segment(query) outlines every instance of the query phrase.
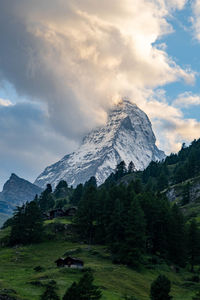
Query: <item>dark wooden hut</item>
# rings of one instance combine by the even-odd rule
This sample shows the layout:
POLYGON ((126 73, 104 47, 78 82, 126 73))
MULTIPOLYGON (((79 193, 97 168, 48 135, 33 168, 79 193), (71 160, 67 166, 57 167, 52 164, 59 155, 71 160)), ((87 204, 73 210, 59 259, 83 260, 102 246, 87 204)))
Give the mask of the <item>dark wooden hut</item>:
POLYGON ((55 261, 55 262, 57 265, 57 267, 61 267, 76 268, 83 268, 84 264, 85 263, 81 260, 77 258, 69 257, 69 256, 65 258, 60 258, 55 261))
POLYGON ((66 257, 64 261, 65 261, 65 265, 72 268, 83 268, 84 264, 85 263, 81 260, 77 258, 70 257, 66 257))
POLYGON ((55 262, 57 265, 57 267, 64 267, 65 265, 64 258, 60 258, 55 261, 55 262))
POLYGON ((61 217, 65 216, 65 212, 61 209, 55 209, 50 211, 49 212, 49 218, 52 219, 59 217, 61 217))
POLYGON ((72 207, 68 208, 65 212, 65 215, 68 216, 74 216, 75 215, 77 211, 77 207, 72 207))

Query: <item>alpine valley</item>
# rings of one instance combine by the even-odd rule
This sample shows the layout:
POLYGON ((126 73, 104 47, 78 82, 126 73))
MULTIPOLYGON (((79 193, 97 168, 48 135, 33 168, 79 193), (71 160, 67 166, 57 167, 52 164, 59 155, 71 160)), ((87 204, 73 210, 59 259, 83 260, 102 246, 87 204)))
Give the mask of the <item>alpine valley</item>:
POLYGON ((47 168, 33 184, 13 174, 5 184, 0 197, 0 211, 6 218, 10 217, 3 225, 0 231, 0 300, 89 300, 93 299, 110 300, 200 300, 200 150, 200 140, 194 140, 189 146, 183 145, 179 152, 167 156, 155 146, 156 140, 148 117, 135 105, 126 100, 114 108, 109 114, 107 125, 93 131, 85 137, 81 146, 77 151, 64 157, 61 161, 47 168), (14 207, 16 212, 11 217, 14 207))

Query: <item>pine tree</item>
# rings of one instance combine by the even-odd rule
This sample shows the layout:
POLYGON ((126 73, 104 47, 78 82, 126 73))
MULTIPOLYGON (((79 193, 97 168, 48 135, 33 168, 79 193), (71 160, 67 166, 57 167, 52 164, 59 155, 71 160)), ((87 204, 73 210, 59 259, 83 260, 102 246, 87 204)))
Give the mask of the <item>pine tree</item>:
POLYGON ((135 179, 137 180, 133 181, 133 188, 135 193, 138 194, 143 192, 143 188, 142 183, 140 179, 135 179))
POLYGON ((84 186, 84 188, 89 188, 87 187, 92 186, 96 188, 97 186, 96 178, 93 176, 87 181, 86 182, 84 186))
POLYGON ((79 300, 80 298, 80 294, 78 284, 75 282, 72 283, 72 284, 67 290, 64 296, 63 295, 63 300, 79 300))
POLYGON ((159 275, 155 281, 153 282, 151 286, 150 297, 151 300, 168 300, 172 299, 172 296, 169 295, 171 288, 171 284, 169 280, 166 276, 162 275, 159 275))
POLYGON ((58 289, 56 285, 56 283, 50 283, 46 285, 46 288, 44 292, 40 297, 41 300, 58 300, 60 299, 56 292, 57 288, 58 289))
POLYGON ((10 242, 11 245, 19 244, 23 244, 36 243, 40 241, 41 241, 42 236, 43 232, 43 222, 40 209, 37 202, 35 201, 31 201, 30 203, 26 203, 21 207, 17 207, 16 211, 14 215, 12 225, 11 227, 10 242))
POLYGON ((161 191, 167 187, 168 185, 168 178, 166 174, 162 171, 159 176, 158 179, 157 187, 159 191, 161 191))
POLYGON ((124 233, 125 225, 125 221, 124 217, 125 217, 124 213, 124 208, 122 200, 118 199, 116 199, 114 206, 114 207, 110 220, 107 230, 107 239, 109 246, 110 249, 113 255, 113 261, 116 262, 122 262, 124 257, 123 252, 123 248, 125 240, 125 231, 124 233))
POLYGON ((170 205, 168 201, 164 198, 153 193, 148 192, 148 193, 139 194, 138 198, 140 202, 145 215, 146 224, 147 244, 147 251, 153 254, 160 255, 163 257, 167 257, 167 252, 169 241, 169 229, 170 209, 170 205))
POLYGON ((70 200, 70 203, 76 206, 78 205, 81 199, 83 192, 83 185, 81 184, 79 184, 75 189, 70 200))
POLYGON ((191 272, 195 271, 194 270, 194 266, 195 264, 200 262, 200 231, 197 224, 195 220, 192 220, 189 225, 188 232, 188 256, 189 262, 191 265, 191 272))
POLYGON ((52 194, 52 188, 50 184, 49 185, 48 183, 46 188, 41 194, 38 201, 40 208, 42 212, 46 212, 50 209, 54 207, 55 201, 52 194))
POLYGON ((12 245, 21 244, 24 239, 24 235, 25 217, 25 204, 23 204, 22 207, 17 207, 12 218, 11 228, 10 239, 10 244, 12 245))
POLYGON ((136 169, 134 163, 131 161, 128 166, 128 172, 129 174, 133 173, 136 169))
POLYGON ((54 193, 53 193, 56 199, 61 198, 63 198, 67 196, 68 192, 68 185, 66 181, 62 180, 61 180, 56 187, 54 193))
POLYGON ((184 267, 186 263, 186 239, 185 222, 182 214, 180 210, 176 204, 172 206, 169 222, 169 244, 168 242, 169 248, 169 259, 176 264, 180 266, 184 267))
POLYGON ((85 238, 90 245, 93 241, 94 236, 95 232, 95 223, 94 225, 96 218, 96 200, 97 190, 95 186, 91 185, 88 185, 84 190, 84 192, 80 202, 79 201, 78 211, 76 215, 75 222, 76 225, 79 233, 82 238, 85 238))
POLYGON ((121 161, 117 166, 115 172, 115 179, 117 180, 124 176, 125 175, 127 171, 125 162, 123 161, 121 161))
POLYGON ((194 297, 193 296, 192 300, 200 300, 200 291, 198 291, 194 297))
POLYGON ((144 217, 144 213, 141 208, 137 199, 133 199, 131 205, 130 209, 128 213, 125 231, 124 255, 124 257, 125 261, 128 265, 136 267, 140 264, 142 256, 145 250, 145 245, 146 239, 145 234, 146 226, 144 217))
POLYGON ((88 272, 83 275, 83 276, 76 285, 75 281, 69 289, 68 289, 63 297, 63 300, 97 300, 101 298, 101 292, 99 288, 93 284, 94 279, 92 273, 90 272, 88 272))

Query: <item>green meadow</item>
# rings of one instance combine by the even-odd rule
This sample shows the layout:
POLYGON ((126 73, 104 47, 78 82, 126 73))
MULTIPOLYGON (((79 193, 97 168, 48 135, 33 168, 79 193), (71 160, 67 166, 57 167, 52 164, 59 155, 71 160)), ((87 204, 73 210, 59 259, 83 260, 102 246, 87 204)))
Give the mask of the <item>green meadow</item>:
MULTIPOLYGON (((139 300, 144 300, 149 299, 150 287, 153 280, 160 274, 164 274, 171 280, 172 288, 171 294, 174 300, 190 300, 193 296, 200 288, 200 284, 190 281, 192 274, 186 271, 180 269, 179 273, 172 271, 171 267, 163 263, 155 265, 148 264, 140 270, 134 270, 122 265, 113 264, 108 250, 102 246, 90 246, 69 241, 59 232, 52 240, 46 241, 39 244, 9 248, 0 248, 0 293, 5 289, 12 295, 18 299, 29 300, 37 300, 43 292, 45 284, 52 280, 56 281, 59 289, 58 293, 61 298, 67 288, 71 285, 73 281, 77 281, 83 274, 83 270, 66 268, 58 268, 55 263, 56 259, 65 255, 71 255, 79 258, 83 260, 85 265, 84 268, 90 268, 93 272, 96 285, 100 286, 103 295, 102 300, 117 300, 122 299, 126 295, 134 296, 139 300), (40 266, 42 271, 35 271, 34 268, 40 266)), ((10 233, 8 229, 0 231, 0 239, 10 233)), ((49 221, 45 223, 48 226, 49 221)), ((65 223, 69 223, 68 219, 65 223)))

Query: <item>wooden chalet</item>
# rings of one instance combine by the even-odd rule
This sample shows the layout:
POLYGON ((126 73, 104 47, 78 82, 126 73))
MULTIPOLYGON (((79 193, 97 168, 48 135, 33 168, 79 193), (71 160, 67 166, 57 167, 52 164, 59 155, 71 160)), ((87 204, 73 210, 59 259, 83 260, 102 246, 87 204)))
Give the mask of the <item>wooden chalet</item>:
POLYGON ((75 215, 77 211, 77 207, 72 207, 68 208, 65 212, 65 215, 68 216, 74 216, 75 215))
POLYGON ((49 218, 52 219, 59 217, 61 217, 65 216, 65 214, 64 210, 60 209, 56 209, 49 211, 49 218))
POLYGON ((65 266, 64 259, 65 258, 60 258, 55 261, 55 262, 57 265, 57 267, 64 267, 65 266))
POLYGON ((53 219, 59 217, 70 216, 74 216, 76 214, 77 210, 77 208, 75 207, 71 207, 69 208, 65 210, 64 210, 60 208, 51 210, 51 212, 50 210, 48 214, 49 218, 49 219, 53 219))
POLYGON ((65 258, 60 258, 55 261, 55 262, 57 265, 57 267, 62 267, 75 268, 79 268, 79 269, 83 268, 84 264, 85 263, 81 260, 77 258, 69 257, 69 256, 65 258))

